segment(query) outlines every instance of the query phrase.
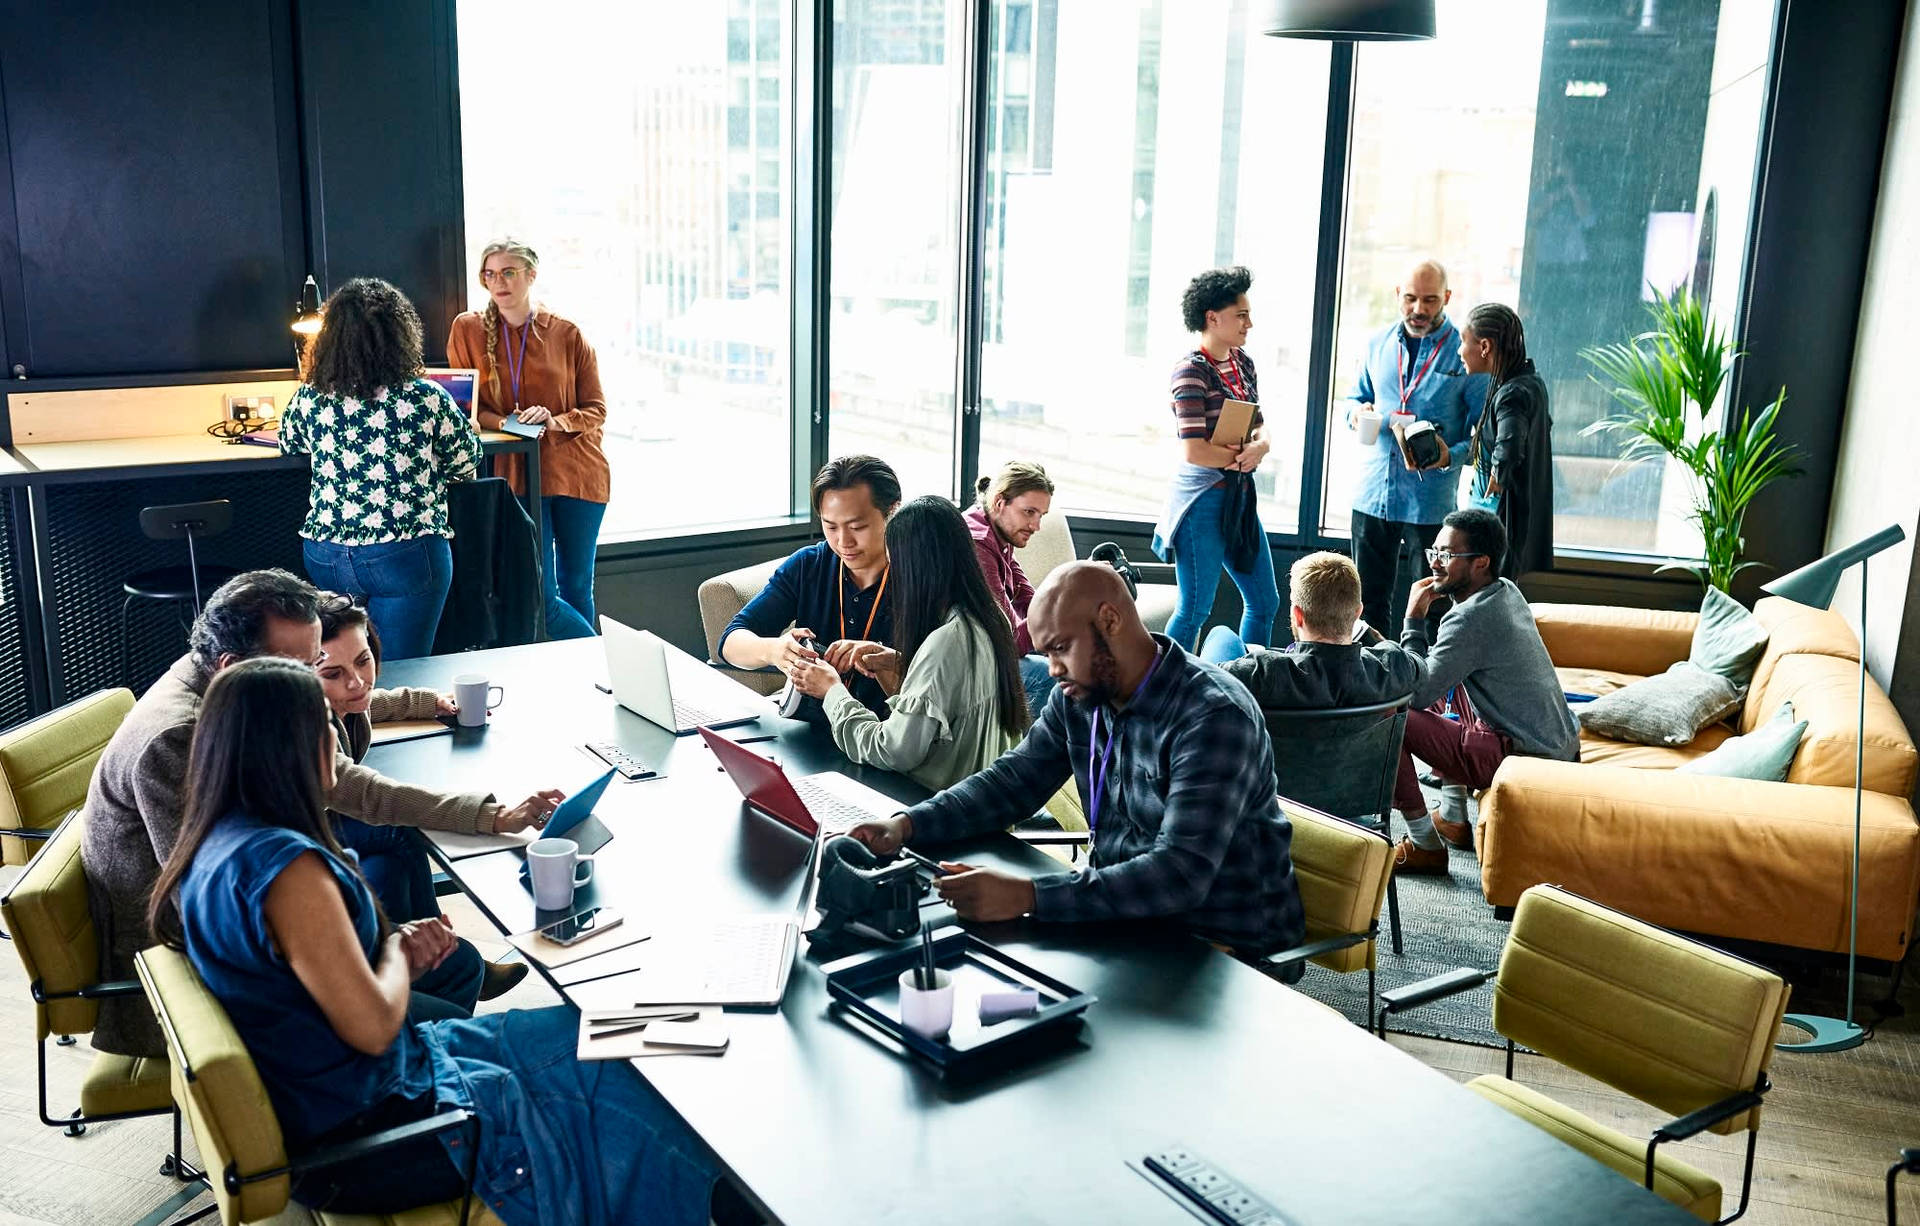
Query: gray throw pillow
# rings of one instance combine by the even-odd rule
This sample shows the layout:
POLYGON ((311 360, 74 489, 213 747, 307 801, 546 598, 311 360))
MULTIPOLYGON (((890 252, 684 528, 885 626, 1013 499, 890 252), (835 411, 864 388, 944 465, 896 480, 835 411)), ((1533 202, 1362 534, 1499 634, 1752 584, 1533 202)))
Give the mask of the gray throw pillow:
POLYGON ((1750 682, 1757 662, 1768 641, 1767 631, 1751 612, 1721 590, 1709 586, 1702 603, 1699 619, 1690 647, 1689 663, 1724 677, 1742 694, 1750 682))
POLYGON ((1690 745, 1701 728, 1724 717, 1740 707, 1741 695, 1730 680, 1719 674, 1682 660, 1665 673, 1642 679, 1597 699, 1578 714, 1579 723, 1585 728, 1612 739, 1641 744, 1675 747, 1690 745))
POLYGON ((1708 753, 1677 768, 1676 772, 1779 782, 1786 779, 1808 722, 1794 720, 1791 702, 1785 702, 1771 720, 1748 734, 1730 738, 1708 753))

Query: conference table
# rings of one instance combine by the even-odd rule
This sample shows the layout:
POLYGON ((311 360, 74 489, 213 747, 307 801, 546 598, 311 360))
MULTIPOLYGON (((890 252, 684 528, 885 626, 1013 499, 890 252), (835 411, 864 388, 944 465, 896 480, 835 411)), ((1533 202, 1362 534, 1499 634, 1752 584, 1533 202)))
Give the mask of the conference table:
MULTIPOLYGON (((946 1078, 858 1027, 830 998, 820 966, 803 947, 779 1009, 727 1012, 731 1042, 724 1056, 657 1056, 632 1063, 713 1150, 735 1183, 771 1221, 808 1226, 870 1221, 1184 1223, 1198 1216, 1140 1172, 1146 1155, 1184 1147, 1270 1206, 1280 1222, 1685 1223, 1691 1216, 1470 1092, 1293 989, 1167 925, 1047 925, 1025 921, 969 927, 1007 953, 1098 998, 1070 1043, 967 1078, 946 1078)), ((809 840, 747 807, 699 736, 676 737, 618 706, 607 693, 600 640, 586 639, 389 663, 380 683, 449 689, 456 674, 483 674, 505 692, 487 727, 374 747, 366 762, 395 779, 441 788, 489 791, 511 804, 540 786, 575 790, 605 769, 582 745, 612 740, 662 774, 610 787, 595 812, 612 834, 574 906, 615 905, 637 925, 795 910, 808 880, 809 840)), ((536 912, 518 873, 523 839, 433 834, 434 857, 491 921, 511 935, 558 917, 536 912)), ((909 779, 848 763, 824 731, 778 717, 770 703, 757 723, 723 730, 796 774, 836 768, 905 803, 927 794, 909 779)), ((1060 862, 1004 833, 936 849, 943 858, 1031 873, 1059 870, 1060 862)), ((580 1008, 624 1007, 618 977, 574 982, 592 960, 543 975, 580 1008)), ((922 911, 932 924, 958 922, 943 904, 922 911)))

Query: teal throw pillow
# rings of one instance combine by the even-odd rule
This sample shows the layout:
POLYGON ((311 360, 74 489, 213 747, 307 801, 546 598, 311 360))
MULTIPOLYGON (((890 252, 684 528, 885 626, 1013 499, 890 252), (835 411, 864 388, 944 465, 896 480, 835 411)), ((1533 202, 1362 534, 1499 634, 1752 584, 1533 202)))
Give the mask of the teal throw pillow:
POLYGON ((1791 702, 1785 702, 1771 720, 1748 734, 1730 738, 1711 751, 1677 768, 1676 772, 1779 782, 1785 781, 1808 722, 1794 720, 1791 702))
POLYGON ((1768 634, 1757 618, 1748 610, 1721 590, 1709 587, 1703 600, 1698 623, 1691 642, 1689 661, 1696 666, 1724 677, 1743 694, 1751 680, 1757 662, 1767 643, 1768 634))

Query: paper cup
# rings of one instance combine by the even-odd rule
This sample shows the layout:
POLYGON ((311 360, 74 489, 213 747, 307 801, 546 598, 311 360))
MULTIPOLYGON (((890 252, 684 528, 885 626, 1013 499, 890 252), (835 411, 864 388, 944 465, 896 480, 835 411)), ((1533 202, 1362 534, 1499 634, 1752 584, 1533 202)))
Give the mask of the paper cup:
POLYGON ((1377 411, 1366 409, 1355 412, 1354 420, 1360 443, 1366 446, 1374 445, 1377 441, 1381 430, 1381 416, 1377 411))

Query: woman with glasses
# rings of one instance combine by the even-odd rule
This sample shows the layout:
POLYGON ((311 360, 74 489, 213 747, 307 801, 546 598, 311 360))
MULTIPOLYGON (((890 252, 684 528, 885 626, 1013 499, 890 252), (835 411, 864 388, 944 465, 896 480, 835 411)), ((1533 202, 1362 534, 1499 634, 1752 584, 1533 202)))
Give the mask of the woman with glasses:
MULTIPOLYGON (((529 245, 505 237, 482 248, 479 280, 489 297, 484 311, 462 313, 453 323, 447 346, 450 365, 480 370, 475 406, 480 427, 498 430, 505 419, 546 428, 540 438, 542 551, 547 629, 550 638, 586 637, 595 633, 593 586, 598 534, 610 495, 610 467, 602 446, 606 409, 594 350, 574 323, 533 302, 532 289, 538 274, 538 255, 529 245)), ((522 460, 505 456, 504 474, 517 494, 526 495, 522 460)))
POLYGON ((1255 409, 1244 441, 1215 443, 1212 439, 1228 400, 1258 404, 1258 390, 1253 361, 1243 348, 1252 324, 1247 296, 1252 278, 1249 270, 1238 266, 1211 270, 1196 276, 1184 293, 1181 306, 1186 328, 1198 335, 1199 345, 1174 368, 1171 390, 1182 461, 1176 468, 1172 488, 1152 540, 1156 554, 1174 563, 1178 587, 1176 607, 1165 633, 1184 649, 1192 651, 1212 607, 1223 567, 1241 594, 1243 609, 1238 635, 1246 645, 1267 645, 1280 604, 1270 550, 1260 521, 1252 474, 1270 451, 1261 416, 1255 409))
POLYGON ((1491 380, 1484 411, 1478 416, 1470 438, 1468 462, 1473 468, 1472 503, 1495 513, 1506 530, 1508 542, 1505 558, 1496 561, 1499 576, 1516 579, 1523 573, 1552 568, 1553 475, 1551 449, 1551 421, 1547 388, 1528 356, 1522 321, 1511 308, 1495 303, 1474 307, 1460 333, 1460 353, 1468 374, 1490 374, 1491 380))
POLYGON ((389 282, 359 277, 342 285, 327 301, 320 330, 312 346, 304 385, 292 396, 280 419, 279 442, 282 452, 312 456, 310 510, 300 532, 306 570, 317 587, 343 593, 364 604, 385 642, 388 659, 429 655, 453 578, 446 486, 473 477, 481 455, 480 437, 452 399, 423 374, 421 323, 412 303, 389 282))

